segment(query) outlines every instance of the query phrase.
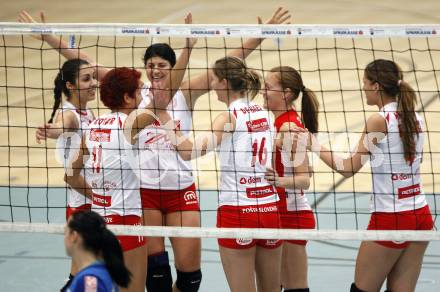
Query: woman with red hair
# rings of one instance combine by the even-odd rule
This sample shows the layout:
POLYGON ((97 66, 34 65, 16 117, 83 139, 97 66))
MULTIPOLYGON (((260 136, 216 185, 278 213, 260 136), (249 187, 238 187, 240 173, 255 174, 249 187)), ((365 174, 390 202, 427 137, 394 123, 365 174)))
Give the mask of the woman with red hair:
MULTIPOLYGON (((138 106, 142 99, 141 92, 143 84, 140 79, 141 73, 133 69, 123 67, 110 70, 101 80, 100 89, 101 102, 112 111, 103 115, 92 121, 83 138, 81 148, 76 159, 73 163, 73 175, 66 173, 65 180, 74 189, 92 199, 92 210, 103 216, 107 224, 142 225, 142 212, 139 183, 139 178, 136 172, 141 168, 136 164, 137 158, 135 143, 137 133, 145 127, 154 122, 154 115, 146 113, 130 115, 138 106), (85 164, 90 174, 87 182, 81 174, 81 170, 84 166, 84 159, 86 155, 90 156, 85 164)), ((147 262, 146 249, 146 242, 143 236, 118 236, 124 255, 124 260, 133 277, 127 291, 144 291, 145 287, 147 262)), ((165 85, 169 89, 171 84, 180 84, 184 75, 191 49, 184 48, 184 57, 180 58, 165 85)), ((155 112, 165 109, 176 90, 165 90, 155 95, 155 100, 146 107, 155 112)))

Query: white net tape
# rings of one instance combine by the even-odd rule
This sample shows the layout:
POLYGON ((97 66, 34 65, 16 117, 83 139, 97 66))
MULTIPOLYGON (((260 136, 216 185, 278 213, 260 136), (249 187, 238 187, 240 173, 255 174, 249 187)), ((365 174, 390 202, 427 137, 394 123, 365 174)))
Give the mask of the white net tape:
POLYGON ((4 35, 33 34, 49 34, 64 35, 73 34, 107 36, 138 36, 155 37, 159 36, 170 37, 242 37, 265 38, 285 38, 292 37, 299 38, 310 37, 314 38, 319 37, 335 37, 339 38, 344 37, 352 38, 373 37, 440 37, 440 24, 386 25, 229 25, 206 25, 202 24, 184 25, 175 24, 171 25, 161 24, 125 24, 121 23, 117 24, 72 23, 29 24, 23 23, 5 23, 0 22, 0 33, 4 35))
MULTIPOLYGON (((118 235, 148 236, 159 237, 191 237, 214 238, 246 238, 265 239, 308 240, 378 240, 405 241, 409 238, 413 241, 436 241, 440 240, 440 232, 434 231, 408 231, 404 230, 394 231, 386 231, 372 230, 368 231, 346 230, 300 230, 278 229, 226 228, 207 228, 203 227, 199 228, 186 227, 148 226, 139 226, 109 225, 108 228, 118 235)), ((7 232, 33 232, 62 234, 64 229, 64 225, 60 224, 26 223, 0 223, 0 231, 7 232)))

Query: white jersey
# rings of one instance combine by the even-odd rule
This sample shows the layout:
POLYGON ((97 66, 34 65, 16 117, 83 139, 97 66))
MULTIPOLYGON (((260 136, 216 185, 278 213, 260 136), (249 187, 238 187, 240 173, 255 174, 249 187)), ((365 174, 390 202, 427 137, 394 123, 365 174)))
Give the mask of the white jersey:
POLYGON ((270 166, 272 160, 273 140, 272 134, 273 132, 268 112, 264 110, 258 105, 254 103, 245 101, 247 99, 240 99, 231 103, 229 107, 229 112, 236 118, 236 124, 235 131, 223 135, 221 143, 218 148, 221 166, 221 176, 219 200, 219 206, 225 205, 238 206, 260 205, 277 202, 279 199, 274 187, 267 182, 264 177, 266 166, 270 166))
POLYGON ((387 134, 376 146, 371 152, 372 156, 371 166, 373 181, 373 192, 371 200, 371 212, 397 212, 418 209, 423 207, 427 204, 423 190, 420 174, 420 165, 422 160, 422 156, 424 139, 422 118, 416 114, 420 129, 418 139, 416 137, 416 151, 414 160, 409 164, 405 159, 403 145, 399 132, 399 121, 397 111, 397 102, 386 104, 378 113, 386 120, 387 126, 387 134))
POLYGON ((123 126, 127 115, 123 113, 110 113, 99 117, 93 121, 85 135, 85 142, 90 155, 89 160, 90 169, 88 182, 92 185, 93 192, 92 209, 103 216, 110 215, 122 215, 120 216, 132 215, 141 216, 141 206, 138 174, 139 166, 135 164, 138 158, 135 152, 136 146, 131 145, 125 138, 123 134, 123 126))
MULTIPOLYGON (((62 151, 59 152, 60 161, 61 160, 66 171, 69 168, 76 157, 74 154, 79 149, 83 133, 87 130, 89 125, 94 118, 93 112, 89 109, 83 110, 77 109, 71 102, 65 101, 57 114, 56 120, 58 116, 68 111, 72 112, 76 117, 78 124, 78 130, 75 132, 65 132, 57 142, 58 149, 62 151)), ((67 187, 67 206, 75 208, 85 204, 91 204, 91 201, 86 197, 70 187, 67 187)), ((84 169, 80 173, 86 178, 84 169)))
MULTIPOLYGON (((180 190, 189 187, 194 183, 194 179, 192 175, 192 169, 191 162, 183 160, 175 149, 165 130, 161 128, 160 122, 157 119, 153 124, 142 130, 139 134, 139 138, 141 165, 141 187, 148 189, 180 190)), ((167 111, 174 122, 176 128, 180 129, 184 136, 188 136, 192 128, 192 118, 191 111, 189 110, 183 94, 179 89, 168 106, 167 111)), ((150 102, 149 87, 145 87, 142 91, 143 100, 138 108, 145 108, 150 102)))

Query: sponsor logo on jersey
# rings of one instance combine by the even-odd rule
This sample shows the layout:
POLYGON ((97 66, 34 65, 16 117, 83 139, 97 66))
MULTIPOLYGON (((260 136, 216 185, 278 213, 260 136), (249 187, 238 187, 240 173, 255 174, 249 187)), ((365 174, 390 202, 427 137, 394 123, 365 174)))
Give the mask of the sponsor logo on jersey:
POLYGON ((93 203, 98 206, 105 207, 110 207, 111 205, 111 196, 107 196, 95 194, 93 194, 92 199, 93 203))
POLYGON ((254 113, 260 111, 262 111, 262 108, 258 105, 250 105, 252 106, 240 108, 240 110, 241 110, 243 114, 250 113, 254 113))
POLYGON ((274 246, 280 241, 277 239, 269 239, 267 240, 266 241, 266 245, 269 246, 274 246))
POLYGON ((411 179, 413 178, 413 174, 411 173, 395 173, 391 175, 393 181, 398 180, 406 180, 411 179))
POLYGON ((270 206, 266 206, 256 207, 252 206, 246 207, 242 209, 242 213, 246 214, 249 213, 269 213, 278 212, 278 208, 276 205, 272 205, 270 206))
POLYGON ((104 190, 107 191, 107 192, 116 188, 116 183, 109 181, 104 181, 103 186, 104 190))
POLYGON ((240 179, 240 184, 254 184, 259 183, 263 180, 259 177, 249 177, 247 178, 243 177, 241 178, 240 179))
POLYGON ((248 245, 252 243, 252 239, 250 238, 237 238, 236 241, 237 244, 240 245, 248 245))
POLYGON ((186 191, 184 195, 185 205, 194 204, 198 203, 197 198, 197 196, 195 192, 193 191, 186 191))
POLYGON ((91 129, 90 134, 89 140, 91 141, 98 142, 110 142, 111 138, 111 129, 91 129))
POLYGON ((248 198, 262 198, 270 196, 274 194, 274 191, 273 186, 269 185, 265 186, 252 188, 246 188, 246 193, 248 198))
POLYGON ((84 291, 87 292, 96 292, 98 287, 97 279, 95 276, 91 276, 89 275, 84 277, 84 291))
POLYGON ((98 118, 93 121, 93 124, 96 125, 109 125, 113 124, 113 122, 117 119, 114 117, 110 117, 112 118, 98 118))
POLYGON ((413 185, 401 188, 398 188, 398 199, 403 199, 412 197, 420 194, 421 193, 421 189, 419 184, 414 184, 416 185, 413 185))
POLYGON ((269 124, 266 118, 262 118, 260 119, 248 121, 246 123, 248 131, 249 132, 261 132, 269 130, 269 124))

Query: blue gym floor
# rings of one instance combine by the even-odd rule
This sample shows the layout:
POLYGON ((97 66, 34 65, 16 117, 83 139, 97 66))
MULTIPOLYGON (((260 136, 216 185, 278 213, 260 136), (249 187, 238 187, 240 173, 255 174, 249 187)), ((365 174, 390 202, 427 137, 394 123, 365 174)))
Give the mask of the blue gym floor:
MULTIPOLYGON (((25 292, 30 291, 57 291, 62 285, 69 272, 70 262, 64 251, 62 235, 36 233, 18 233, 0 232, 0 275, 1 291, 25 292)), ((308 244, 309 264, 309 284, 312 291, 349 291, 349 286, 353 279, 355 260, 359 243, 355 241, 312 241, 308 244)), ((19 222, 41 222, 62 223, 64 218, 65 191, 61 188, 5 188, 0 188, 0 221, 7 222, 13 220, 19 222), (14 208, 9 207, 11 201, 14 208), (28 204, 32 209, 27 208, 28 204)), ((357 194, 355 199, 351 193, 343 193, 333 194, 309 194, 309 201, 313 203, 325 196, 316 209, 318 213, 317 222, 320 229, 357 229, 364 230, 368 219, 368 194, 357 194), (355 202, 358 209, 357 216, 352 213, 355 202), (339 216, 334 215, 335 206, 339 216)), ((215 239, 203 239, 202 267, 203 279, 200 291, 228 291, 227 283, 223 272, 215 239)), ((432 242, 427 250, 423 267, 416 290, 421 292, 440 291, 440 242, 432 242)), ((200 194, 201 207, 203 211, 202 222, 204 226, 215 226, 216 206, 217 201, 216 192, 205 191, 200 194)), ((438 213, 435 209, 439 204, 439 199, 431 195, 427 195, 433 213, 438 213)))

